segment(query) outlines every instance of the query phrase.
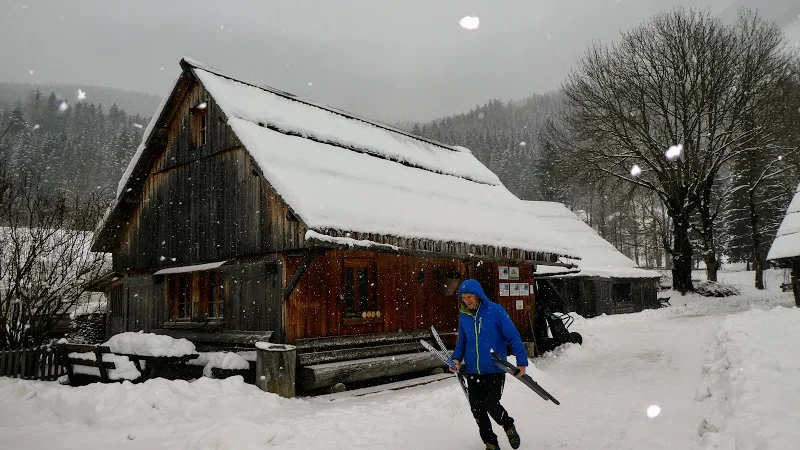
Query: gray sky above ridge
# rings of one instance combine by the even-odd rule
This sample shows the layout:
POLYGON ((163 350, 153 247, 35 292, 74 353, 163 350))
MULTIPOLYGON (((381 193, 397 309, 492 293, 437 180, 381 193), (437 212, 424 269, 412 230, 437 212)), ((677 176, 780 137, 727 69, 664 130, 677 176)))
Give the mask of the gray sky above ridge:
MULTIPOLYGON (((80 0, 61 2, 49 0, 0 1, 0 26, 5 36, 0 42, 0 81, 100 85, 163 95, 179 72, 178 60, 185 55, 251 82, 270 86, 381 121, 424 120, 465 111, 490 99, 514 100, 556 89, 578 56, 594 41, 610 42, 624 30, 673 5, 698 6, 724 13, 741 4, 759 4, 757 0, 511 0, 502 1, 474 0, 167 0, 156 1, 80 0), (459 27, 459 19, 467 15, 480 17, 480 26, 474 31, 459 27)), ((794 22, 800 10, 797 0, 770 0, 766 18, 794 22)))

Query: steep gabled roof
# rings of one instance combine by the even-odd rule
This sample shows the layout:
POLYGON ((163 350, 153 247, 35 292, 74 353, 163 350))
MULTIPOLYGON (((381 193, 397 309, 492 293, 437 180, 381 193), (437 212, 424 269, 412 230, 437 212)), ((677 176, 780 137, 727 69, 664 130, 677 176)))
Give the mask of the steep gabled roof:
POLYGON ((800 186, 799 184, 794 196, 780 225, 767 257, 768 260, 776 260, 794 258, 800 257, 800 186))
MULTIPOLYGON (((544 253, 569 258, 578 258, 579 254, 538 220, 521 201, 503 186, 497 176, 476 159, 469 150, 442 144, 332 108, 314 103, 274 89, 246 83, 189 59, 180 61, 184 69, 199 80, 228 120, 228 124, 262 171, 263 175, 316 240, 329 236, 340 237, 355 233, 459 243, 544 253)), ((136 154, 119 185, 118 201, 131 186, 131 177, 144 166, 138 159, 147 154, 146 144, 136 154)))
MULTIPOLYGON (((581 254, 582 259, 578 264, 580 272, 564 276, 579 276, 609 278, 657 278, 661 275, 657 272, 638 268, 636 263, 616 249, 613 245, 604 239, 592 228, 562 203, 538 201, 525 202, 536 216, 550 228, 555 230, 563 236, 581 254)), ((547 270, 547 267, 540 266, 536 271, 547 270)))

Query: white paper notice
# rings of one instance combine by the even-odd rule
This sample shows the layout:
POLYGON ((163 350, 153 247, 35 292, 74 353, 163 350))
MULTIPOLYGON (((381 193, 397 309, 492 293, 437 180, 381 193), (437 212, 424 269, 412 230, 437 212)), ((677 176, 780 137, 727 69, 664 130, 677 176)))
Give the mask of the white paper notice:
POLYGON ((498 267, 499 273, 499 279, 504 280, 508 280, 509 278, 509 267, 507 266, 500 266, 498 267))
POLYGON ((499 293, 500 297, 509 296, 509 284, 507 283, 499 283, 499 293))
POLYGON ((522 310, 524 306, 524 301, 520 299, 521 300, 516 300, 515 304, 516 310, 522 310))

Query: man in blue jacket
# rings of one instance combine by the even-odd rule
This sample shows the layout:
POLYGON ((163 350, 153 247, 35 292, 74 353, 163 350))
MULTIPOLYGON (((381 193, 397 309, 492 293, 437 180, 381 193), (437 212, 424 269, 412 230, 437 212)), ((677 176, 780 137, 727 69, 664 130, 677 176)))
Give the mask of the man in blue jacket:
POLYGON ((497 437, 493 431, 489 416, 504 428, 512 448, 517 449, 520 445, 520 438, 514 425, 514 421, 500 403, 506 373, 492 363, 492 351, 504 359, 507 355, 507 348, 509 344, 517 360, 518 377, 525 374, 528 361, 525 349, 519 333, 505 309, 488 298, 477 280, 467 279, 459 286, 460 311, 458 339, 452 358, 457 368, 464 371, 468 384, 469 400, 472 412, 479 428, 480 435, 486 446, 486 450, 499 449, 497 437))

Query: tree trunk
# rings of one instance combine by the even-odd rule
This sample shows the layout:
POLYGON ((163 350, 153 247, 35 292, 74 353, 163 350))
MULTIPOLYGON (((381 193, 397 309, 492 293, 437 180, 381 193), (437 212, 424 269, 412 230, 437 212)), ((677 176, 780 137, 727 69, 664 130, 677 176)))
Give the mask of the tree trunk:
POLYGON ((714 219, 711 209, 711 195, 712 197, 711 185, 703 190, 703 194, 699 205, 699 209, 701 221, 703 248, 702 258, 706 266, 706 274, 709 281, 718 281, 717 274, 720 264, 716 255, 714 231, 713 223, 714 219))
POLYGON ((756 209, 755 198, 754 191, 751 190, 749 197, 749 206, 751 234, 753 269, 755 272, 755 287, 760 290, 764 290, 763 275, 763 258, 760 249, 761 241, 761 237, 759 225, 759 215, 756 209))
POLYGON ((674 242, 672 252, 672 259, 673 289, 684 295, 688 292, 694 291, 691 279, 692 267, 692 256, 693 250, 689 238, 689 227, 688 214, 683 214, 680 216, 672 216, 673 232, 674 242))
POLYGON ((706 250, 703 255, 703 260, 706 266, 706 271, 707 279, 714 282, 718 281, 717 274, 720 264, 716 257, 715 252, 706 250))

